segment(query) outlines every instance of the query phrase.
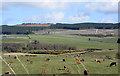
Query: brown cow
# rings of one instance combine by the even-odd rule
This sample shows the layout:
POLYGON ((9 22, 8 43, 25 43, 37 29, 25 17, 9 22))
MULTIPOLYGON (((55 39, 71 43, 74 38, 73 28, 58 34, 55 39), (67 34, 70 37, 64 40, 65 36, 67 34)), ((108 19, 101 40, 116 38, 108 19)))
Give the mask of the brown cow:
POLYGON ((9 64, 10 65, 14 64, 14 62, 12 61, 10 61, 9 64))
POLYGON ((42 74, 46 74, 46 70, 44 70, 40 73, 42 74))
POLYGON ((101 61, 97 59, 95 59, 96 62, 101 63, 101 61))
POLYGON ((34 61, 30 61, 31 65, 33 62, 34 61))
POLYGON ((69 73, 73 72, 71 70, 67 70, 68 74, 69 73))
POLYGON ((77 64, 81 64, 80 60, 79 62, 78 60, 77 64))
POLYGON ((46 66, 50 65, 46 63, 46 66))
POLYGON ((75 58, 77 60, 81 60, 79 58, 75 58))
POLYGON ((79 60, 82 62, 84 62, 84 59, 79 60))
POLYGON ((27 62, 30 62, 30 59, 27 59, 27 62))
POLYGON ((46 61, 50 61, 50 58, 47 58, 46 61))
POLYGON ((102 63, 100 62, 102 61, 98 60, 95 62, 102 63))

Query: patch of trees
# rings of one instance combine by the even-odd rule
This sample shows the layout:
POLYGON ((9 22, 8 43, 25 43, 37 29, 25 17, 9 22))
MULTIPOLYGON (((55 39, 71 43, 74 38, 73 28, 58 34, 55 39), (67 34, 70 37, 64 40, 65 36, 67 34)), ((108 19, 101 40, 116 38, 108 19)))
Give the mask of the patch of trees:
POLYGON ((68 24, 56 23, 58 24, 53 24, 53 25, 49 27, 52 29, 70 29, 74 30, 85 29, 116 29, 120 28, 120 27, 119 25, 118 27, 119 23, 114 24, 112 23, 82 23, 72 24, 68 24))
POLYGON ((25 45, 24 43, 2 43, 2 51, 12 52, 16 52, 20 50, 24 50, 22 49, 26 46, 25 45))
POLYGON ((38 42, 40 41, 35 40, 34 41, 26 45, 22 43, 2 43, 2 49, 3 51, 12 52, 19 52, 23 50, 76 50, 76 47, 74 47, 63 45, 53 44, 55 45, 49 44, 42 44, 38 42))
POLYGON ((77 48, 73 47, 64 45, 56 44, 42 44, 38 42, 40 41, 34 40, 33 42, 28 44, 26 48, 28 50, 75 50, 77 48))
POLYGON ((44 30, 46 28, 48 27, 41 27, 43 26, 37 27, 32 27, 28 26, 30 27, 26 26, 28 27, 22 26, 10 26, 5 25, 1 26, 0 27, 2 27, 2 34, 33 34, 33 30, 34 31, 44 30))

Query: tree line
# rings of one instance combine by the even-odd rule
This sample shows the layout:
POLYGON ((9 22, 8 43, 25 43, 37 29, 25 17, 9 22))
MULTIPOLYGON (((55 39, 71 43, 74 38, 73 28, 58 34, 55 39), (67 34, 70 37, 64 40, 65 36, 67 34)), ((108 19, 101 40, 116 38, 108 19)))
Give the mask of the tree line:
POLYGON ((40 41, 35 40, 32 42, 27 44, 21 43, 2 43, 2 51, 11 52, 17 52, 25 50, 76 50, 76 47, 67 46, 67 45, 53 44, 42 44, 38 42, 40 41))
MULTIPOLYGON (((54 24, 51 24, 51 26, 43 27, 45 26, 38 26, 40 27, 36 26, 32 27, 34 26, 12 26, 4 25, 0 26, 1 29, 2 27, 2 32, 0 33, 5 34, 33 34, 33 31, 38 31, 48 29, 69 29, 73 30, 88 29, 119 29, 120 27, 119 25, 120 23, 114 23, 116 24, 110 23, 83 23, 69 24, 58 23, 54 24)), ((30 24, 32 25, 32 23, 27 23, 30 24)), ((25 24, 24 22, 23 24, 25 24)))

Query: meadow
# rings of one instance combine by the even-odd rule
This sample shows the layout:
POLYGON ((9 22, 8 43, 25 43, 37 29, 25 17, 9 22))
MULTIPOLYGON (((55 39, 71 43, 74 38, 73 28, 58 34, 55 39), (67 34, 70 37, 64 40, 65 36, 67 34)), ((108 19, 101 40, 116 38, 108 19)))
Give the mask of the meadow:
MULTIPOLYGON (((5 42, 11 42, 15 43, 13 42, 17 43, 15 42, 23 43, 27 43, 31 41, 32 40, 38 40, 40 43, 45 44, 60 44, 64 45, 73 46, 79 49, 95 48, 98 49, 116 49, 118 48, 117 39, 118 38, 113 37, 88 37, 84 36, 68 35, 30 35, 28 36, 32 39, 30 39, 25 35, 18 35, 18 37, 24 37, 22 38, 5 38, 1 41, 4 43, 5 42), (88 39, 90 38, 90 40, 88 39)), ((11 35, 12 37, 16 37, 16 35, 11 35)))
MULTIPOLYGON (((89 74, 118 74, 118 65, 116 66, 109 67, 110 62, 117 62, 117 60, 105 59, 105 61, 103 61, 102 62, 102 58, 96 58, 100 60, 101 60, 101 63, 98 63, 93 60, 97 59, 95 58, 83 56, 78 58, 80 59, 84 58, 85 61, 81 64, 76 64, 77 60, 74 59, 76 58, 71 55, 67 55, 69 56, 67 58, 66 55, 50 56, 46 56, 48 55, 42 56, 39 55, 35 57, 29 56, 18 56, 18 57, 24 65, 27 70, 29 73, 30 74, 42 74, 40 73, 44 70, 46 70, 46 74, 83 74, 83 72, 85 69, 89 70, 89 74), (27 59, 29 59, 34 62, 31 65, 28 61, 27 63, 27 59), (66 70, 64 70, 63 66, 67 66, 69 68, 66 70), (46 61, 47 58, 49 58, 52 60, 50 61, 46 61), (65 63, 64 61, 63 63, 62 59, 66 59, 65 63), (71 70, 71 73, 67 72, 67 70, 71 70), (86 67, 84 69, 83 65, 86 67), (46 65, 47 64, 49 65, 46 65)), ((27 74, 27 73, 18 60, 13 58, 15 56, 3 56, 7 62, 8 63, 12 61, 13 62, 15 63, 11 65, 12 69, 14 70, 16 74, 27 74)), ((2 72, 5 73, 6 71, 10 71, 12 74, 12 72, 4 62, 3 63, 2 72)))
MULTIPOLYGON (((113 62, 118 62, 118 59, 116 59, 116 55, 119 44, 118 46, 117 42, 117 38, 113 37, 94 37, 71 35, 35 35, 33 34, 29 35, 8 35, 8 37, 2 39, 2 42, 5 43, 24 43, 26 44, 32 41, 33 40, 38 40, 40 43, 45 44, 60 44, 64 45, 73 46, 77 48, 78 49, 87 49, 92 48, 99 49, 103 49, 102 51, 98 51, 90 52, 84 54, 79 57, 79 59, 83 59, 82 58, 86 61, 80 64, 77 64, 74 56, 75 56, 80 53, 67 54, 51 56, 46 54, 47 55, 38 55, 34 57, 30 56, 25 56, 19 55, 18 57, 21 61, 29 73, 30 74, 42 74, 40 73, 44 70, 46 70, 46 74, 83 74, 83 72, 85 69, 86 68, 89 72, 89 74, 118 74, 118 64, 115 66, 109 67, 110 63, 113 62), (105 59, 105 61, 103 61, 103 60, 105 56, 109 56, 113 58, 111 59, 105 59), (28 62, 27 63, 27 59, 29 59, 34 62, 32 64, 28 62), (98 63, 93 60, 98 59, 102 62, 100 63, 98 63), (63 66, 67 66, 68 68, 66 71, 65 69, 64 71, 63 66), (50 58, 52 60, 50 61, 46 61, 46 58, 50 58), (66 59, 66 62, 63 62, 62 59, 66 59), (66 72, 69 70, 71 70, 71 72, 66 72), (68 57, 65 56, 69 55, 68 56, 68 57), (111 49, 113 50, 108 50, 111 49), (47 64, 49 65, 46 65, 47 64)), ((17 59, 14 59, 14 55, 9 57, 8 55, 3 55, 4 60, 8 62, 6 63, 14 62, 13 65, 10 65, 17 75, 18 74, 27 74, 26 70, 24 68, 21 64, 17 59)), ((2 66, 2 71, 3 75, 6 71, 10 71, 13 75, 13 73, 3 61, 2 66)))

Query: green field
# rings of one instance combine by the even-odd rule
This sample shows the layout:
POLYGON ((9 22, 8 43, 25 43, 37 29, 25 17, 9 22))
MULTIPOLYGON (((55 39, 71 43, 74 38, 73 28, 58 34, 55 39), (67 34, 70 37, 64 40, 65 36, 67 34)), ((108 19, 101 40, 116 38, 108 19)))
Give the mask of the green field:
MULTIPOLYGON (((118 44, 115 42, 117 42, 117 38, 113 37, 106 37, 102 38, 96 37, 87 37, 83 36, 69 35, 29 35, 31 38, 31 40, 38 40, 41 42, 39 43, 46 44, 60 44, 64 45, 73 46, 79 49, 95 48, 100 49, 116 49, 118 48, 118 44), (88 39, 90 38, 91 40, 89 41, 88 39)), ((18 37, 24 37, 22 38, 6 38, 1 41, 6 42, 13 42, 28 43, 30 41, 27 37, 27 39, 23 39, 25 36, 25 38, 28 36, 24 35, 18 35, 18 37)), ((10 36, 16 37, 16 35, 12 35, 10 36)))
MULTIPOLYGON (((118 65, 116 66, 108 67, 111 62, 117 62, 117 59, 105 59, 105 61, 102 61, 103 59, 105 56, 109 56, 113 58, 117 57, 116 56, 117 50, 118 49, 117 38, 113 37, 89 37, 84 36, 68 35, 30 35, 28 36, 32 39, 27 38, 29 37, 25 35, 9 35, 9 37, 7 38, 3 38, 2 41, 4 43, 26 43, 26 44, 32 41, 33 40, 39 40, 40 43, 45 44, 60 44, 64 45, 73 46, 77 48, 78 49, 84 49, 93 48, 100 49, 104 49, 104 51, 98 51, 90 52, 86 53, 80 57, 80 59, 84 58, 85 60, 82 66, 82 64, 76 64, 77 61, 75 59, 72 55, 76 55, 78 53, 68 54, 69 55, 70 55, 68 58, 66 56, 67 54, 52 56, 45 54, 47 55, 39 55, 35 57, 27 56, 18 56, 19 58, 25 66, 29 73, 32 74, 41 74, 41 72, 45 69, 47 74, 83 74, 84 69, 85 70, 83 66, 84 65, 87 70, 89 70, 89 74, 118 74, 118 65), (97 63, 94 61, 96 58, 100 60, 101 60, 101 63, 97 63), (27 59, 31 59, 29 60, 33 61, 33 64, 31 64, 26 61, 27 59), (63 68, 63 66, 67 66, 69 68, 66 70, 62 70, 63 68), (52 60, 50 62, 46 61, 46 57, 47 59, 48 57, 52 60), (64 58, 66 59, 66 62, 64 62, 60 61, 64 58), (67 70, 71 70, 71 73, 68 73, 67 70), (112 50, 106 50, 108 49, 114 49, 112 50), (46 63, 50 65, 46 66, 46 63), (90 40, 88 39, 90 38, 90 40)), ((13 70, 14 70, 16 74, 27 74, 27 73, 23 67, 18 60, 13 58, 15 56, 8 57, 10 56, 4 55, 3 56, 7 62, 8 63, 12 61, 15 64, 11 65, 11 66, 13 70)), ((2 72, 3 74, 7 71, 9 71, 13 74, 12 72, 7 65, 3 62, 2 72)), ((41 51, 39 50, 33 50, 36 51, 41 51)), ((29 49, 28 51, 30 51, 29 49)))
MULTIPOLYGON (((108 67, 110 63, 111 62, 116 61, 117 63, 117 60, 105 59, 105 61, 103 61, 102 62, 102 58, 97 58, 97 59, 101 60, 101 63, 98 63, 94 61, 96 58, 86 57, 83 56, 78 59, 80 59, 84 58, 85 59, 85 63, 84 61, 82 66, 82 64, 78 64, 75 62, 78 62, 74 59, 76 58, 71 56, 71 55, 68 57, 64 56, 66 55, 62 56, 49 56, 45 55, 47 56, 38 56, 34 57, 28 56, 18 56, 20 60, 21 60, 25 67, 31 75, 32 74, 41 74, 42 71, 45 70, 48 72, 45 74, 70 74, 70 73, 67 72, 68 69, 72 71, 71 74, 77 74, 83 74, 84 69, 85 70, 83 66, 83 64, 88 71, 89 69, 89 74, 118 74, 118 65, 116 66, 108 67), (29 60, 33 61, 33 64, 31 64, 26 61, 27 59, 31 59, 29 60), (63 66, 67 66, 69 68, 66 70, 62 70, 63 68, 63 66), (46 61, 46 58, 50 58, 52 60, 50 61, 46 61), (66 60, 66 62, 61 61, 64 57, 66 60), (50 65, 46 66, 46 63, 50 65)), ((5 59, 7 62, 8 63, 11 61, 15 62, 13 63, 15 64, 11 65, 12 69, 14 70, 16 74, 27 74, 25 70, 22 66, 18 60, 13 58, 14 56, 12 57, 4 56, 2 56, 7 58, 5 59)), ((2 66, 3 70, 2 71, 3 73, 7 71, 11 71, 10 70, 7 65, 3 62, 3 68, 2 66)), ((94 53, 94 55, 96 55, 99 53, 94 53)))

